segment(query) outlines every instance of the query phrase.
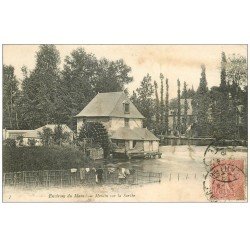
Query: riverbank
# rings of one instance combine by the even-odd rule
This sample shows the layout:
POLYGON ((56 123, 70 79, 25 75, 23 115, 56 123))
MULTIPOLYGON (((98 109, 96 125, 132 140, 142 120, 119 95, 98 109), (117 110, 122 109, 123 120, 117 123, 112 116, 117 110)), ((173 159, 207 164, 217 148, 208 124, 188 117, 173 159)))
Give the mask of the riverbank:
MULTIPOLYGON (((33 189, 16 189, 5 187, 2 199, 6 202, 24 202, 28 201, 39 202, 123 202, 206 202, 208 201, 204 193, 203 184, 207 171, 204 162, 204 154, 207 147, 203 146, 161 146, 162 158, 158 159, 138 159, 129 161, 121 162, 122 167, 132 167, 139 170, 147 172, 158 172, 162 173, 162 178, 161 183, 157 183, 141 185, 104 185, 100 186, 95 184, 90 186, 83 186, 67 188, 33 189), (64 198, 59 196, 64 194, 64 198)), ((227 157, 247 160, 247 152, 232 152, 227 157)))

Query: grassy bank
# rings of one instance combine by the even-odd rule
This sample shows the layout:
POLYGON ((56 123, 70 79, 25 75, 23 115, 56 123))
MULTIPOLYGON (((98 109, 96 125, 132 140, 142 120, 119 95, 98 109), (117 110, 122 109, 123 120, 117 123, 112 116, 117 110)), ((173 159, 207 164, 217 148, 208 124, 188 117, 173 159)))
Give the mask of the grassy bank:
POLYGON ((36 170, 53 170, 75 168, 82 167, 90 161, 83 153, 83 152, 76 147, 69 147, 71 146, 63 147, 56 146, 46 147, 12 147, 4 145, 3 148, 3 172, 29 171, 36 170))

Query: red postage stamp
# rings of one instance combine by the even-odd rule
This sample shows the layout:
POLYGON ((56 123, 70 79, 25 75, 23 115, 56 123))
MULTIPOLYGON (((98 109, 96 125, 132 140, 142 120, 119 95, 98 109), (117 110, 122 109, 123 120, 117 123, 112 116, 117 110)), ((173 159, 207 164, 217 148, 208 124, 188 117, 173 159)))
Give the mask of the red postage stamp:
POLYGON ((219 161, 219 160, 211 165, 211 169, 206 176, 206 179, 204 183, 204 188, 209 199, 210 200, 224 200, 229 201, 238 200, 245 200, 245 184, 244 164, 244 160, 226 159, 228 160, 223 160, 219 161))

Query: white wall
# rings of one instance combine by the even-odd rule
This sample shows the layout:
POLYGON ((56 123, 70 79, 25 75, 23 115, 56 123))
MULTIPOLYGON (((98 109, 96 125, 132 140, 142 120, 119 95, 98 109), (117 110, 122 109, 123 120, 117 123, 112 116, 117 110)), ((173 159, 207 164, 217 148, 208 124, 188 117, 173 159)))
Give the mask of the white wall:
POLYGON ((129 119, 129 126, 131 129, 136 128, 142 128, 143 126, 143 120, 141 119, 129 119))
MULTIPOLYGON (((121 127, 125 127, 125 120, 124 118, 114 117, 110 118, 106 117, 90 117, 86 119, 88 120, 87 121, 103 122, 102 123, 109 132, 110 130, 114 131, 121 127)), ((137 127, 142 128, 143 126, 143 120, 141 119, 137 119, 137 118, 135 119, 129 119, 129 128, 131 128, 132 129, 137 127)), ((77 132, 78 134, 83 124, 83 118, 77 118, 77 132)))
MULTIPOLYGON (((125 119, 123 118, 112 117, 110 120, 110 129, 112 130, 116 130, 121 127, 125 127, 125 119)), ((129 119, 129 128, 133 129, 133 128, 137 127, 141 128, 143 127, 143 123, 142 119, 129 119)))
POLYGON ((159 148, 159 142, 157 141, 144 141, 144 151, 153 152, 151 151, 156 152, 157 152, 159 148))
POLYGON ((124 127, 125 125, 124 118, 119 118, 114 117, 110 118, 110 130, 113 130, 114 131, 121 127, 124 127))
POLYGON ((77 118, 77 133, 79 133, 81 128, 83 124, 83 118, 77 118))
POLYGON ((144 151, 149 151, 149 141, 144 141, 144 151))
POLYGON ((159 141, 153 141, 153 151, 158 151, 159 149, 159 141))

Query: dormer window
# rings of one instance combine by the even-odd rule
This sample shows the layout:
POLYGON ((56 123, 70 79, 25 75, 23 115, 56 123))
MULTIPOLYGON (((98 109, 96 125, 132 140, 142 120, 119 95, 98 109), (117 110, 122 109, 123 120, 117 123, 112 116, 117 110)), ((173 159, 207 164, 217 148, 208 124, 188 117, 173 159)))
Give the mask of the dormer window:
POLYGON ((124 112, 125 114, 129 114, 130 112, 130 105, 128 101, 124 101, 123 104, 124 108, 124 112))

